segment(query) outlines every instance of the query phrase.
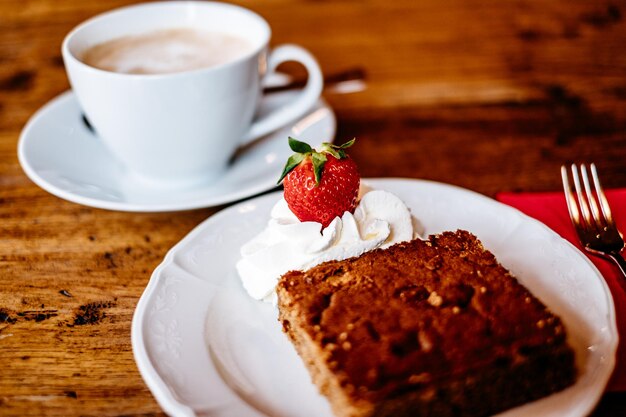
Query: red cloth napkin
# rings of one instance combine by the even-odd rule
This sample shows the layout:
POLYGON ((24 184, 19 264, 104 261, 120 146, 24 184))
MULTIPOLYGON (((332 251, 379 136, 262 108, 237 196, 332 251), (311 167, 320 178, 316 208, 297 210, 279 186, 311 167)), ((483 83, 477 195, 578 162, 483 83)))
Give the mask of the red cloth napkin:
MULTIPOLYGON (((620 341, 617 352, 615 369, 607 387, 607 391, 626 391, 626 279, 621 274, 616 265, 609 261, 583 251, 571 222, 569 216, 563 191, 559 192, 541 193, 513 193, 505 192, 497 194, 496 199, 518 209, 524 213, 542 222, 566 239, 578 247, 593 262, 604 277, 612 294, 615 306, 618 332, 620 336, 620 341)), ((626 189, 618 189, 614 190, 605 190, 615 221, 622 232, 626 234, 626 189)))

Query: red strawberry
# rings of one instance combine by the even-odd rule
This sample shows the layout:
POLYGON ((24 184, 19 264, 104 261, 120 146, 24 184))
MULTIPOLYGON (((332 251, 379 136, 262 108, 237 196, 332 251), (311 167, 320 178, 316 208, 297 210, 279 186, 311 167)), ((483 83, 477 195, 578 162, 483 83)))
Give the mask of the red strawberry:
POLYGON ((313 150, 310 145, 289 137, 289 146, 296 153, 289 158, 278 182, 284 179, 284 197, 290 209, 300 221, 312 221, 321 223, 324 227, 328 226, 336 216, 341 217, 345 211, 353 212, 357 204, 357 200, 360 183, 360 176, 355 162, 345 153, 345 149, 353 145, 354 139, 340 146, 327 143, 322 144, 320 151, 313 150))

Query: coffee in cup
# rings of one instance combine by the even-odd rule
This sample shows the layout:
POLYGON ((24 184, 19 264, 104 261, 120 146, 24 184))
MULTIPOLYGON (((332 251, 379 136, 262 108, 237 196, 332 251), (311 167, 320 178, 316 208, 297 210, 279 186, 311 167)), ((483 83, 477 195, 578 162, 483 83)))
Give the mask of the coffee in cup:
POLYGON ((115 10, 88 20, 70 32, 64 41, 62 49, 64 61, 72 88, 83 111, 100 139, 110 151, 127 169, 129 174, 151 186, 187 186, 218 179, 238 147, 295 121, 315 105, 322 90, 322 75, 316 60, 303 48, 293 45, 282 45, 269 50, 270 29, 266 21, 254 12, 238 6, 216 2, 196 1, 171 1, 136 5, 115 10), (262 95, 263 80, 275 71, 277 66, 286 61, 299 61, 308 71, 308 84, 289 102, 268 114, 255 117, 262 95))
POLYGON ((196 70, 221 65, 234 60, 253 50, 253 45, 244 38, 223 33, 186 28, 174 28, 153 31, 137 35, 130 35, 110 40, 87 49, 80 58, 82 62, 92 67, 107 71, 130 74, 164 74, 196 70))

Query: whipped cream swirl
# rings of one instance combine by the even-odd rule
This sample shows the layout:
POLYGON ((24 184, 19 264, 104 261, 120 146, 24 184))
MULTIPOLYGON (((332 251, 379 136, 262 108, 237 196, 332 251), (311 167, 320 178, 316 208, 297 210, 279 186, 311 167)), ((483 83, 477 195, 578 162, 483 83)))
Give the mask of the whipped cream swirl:
POLYGON ((409 210, 402 200, 393 194, 382 190, 367 190, 362 187, 360 201, 353 214, 347 211, 341 217, 337 217, 323 230, 321 224, 316 222, 301 222, 290 210, 285 200, 281 198, 272 209, 268 225, 261 233, 242 246, 241 251, 242 258, 237 262, 236 267, 245 288, 251 297, 271 303, 276 303, 275 288, 281 275, 292 270, 305 270, 326 261, 347 259, 377 248, 385 248, 397 243, 414 239, 413 219, 409 210))

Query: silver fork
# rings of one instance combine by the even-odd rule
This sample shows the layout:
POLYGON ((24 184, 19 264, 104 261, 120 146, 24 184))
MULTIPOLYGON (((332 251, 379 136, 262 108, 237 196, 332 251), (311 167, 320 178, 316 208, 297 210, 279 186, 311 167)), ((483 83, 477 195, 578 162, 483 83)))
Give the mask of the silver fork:
POLYGON ((626 262, 620 253, 625 246, 624 240, 615 223, 607 200, 599 180, 595 164, 591 163, 590 168, 594 189, 592 189, 585 164, 581 164, 580 169, 574 164, 571 165, 571 173, 575 190, 570 187, 566 165, 561 167, 561 173, 565 195, 570 216, 579 239, 585 250, 595 255, 602 256, 611 260, 617 264, 622 273, 626 278, 626 262))

